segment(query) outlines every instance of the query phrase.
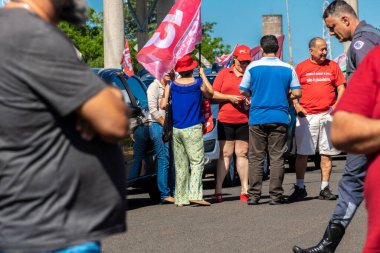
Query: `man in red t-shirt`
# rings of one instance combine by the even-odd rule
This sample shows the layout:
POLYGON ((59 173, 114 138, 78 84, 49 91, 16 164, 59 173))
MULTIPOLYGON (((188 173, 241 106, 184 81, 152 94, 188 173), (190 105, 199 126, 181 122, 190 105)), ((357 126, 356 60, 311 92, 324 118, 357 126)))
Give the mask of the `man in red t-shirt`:
POLYGON ((319 199, 335 200, 336 196, 331 191, 329 187, 329 181, 332 165, 331 155, 339 154, 339 151, 332 146, 329 135, 332 118, 330 114, 335 108, 337 102, 344 92, 346 80, 338 64, 326 58, 327 52, 326 42, 321 38, 317 37, 310 40, 309 45, 309 50, 311 57, 297 65, 295 69, 301 85, 302 97, 299 101, 297 99, 293 101, 297 114, 296 128, 295 132, 297 149, 296 170, 296 182, 294 192, 287 198, 291 202, 302 200, 307 194, 304 184, 304 178, 307 165, 307 159, 309 155, 314 155, 318 149, 321 158, 321 165, 322 177, 321 190, 319 195, 319 199))
POLYGON ((247 106, 248 102, 245 97, 240 94, 239 87, 245 70, 251 61, 250 48, 244 45, 240 45, 234 50, 233 57, 233 66, 227 69, 222 70, 217 76, 213 83, 214 93, 213 99, 219 102, 218 125, 218 136, 219 144, 221 149, 217 167, 217 176, 215 193, 214 198, 214 202, 222 202, 222 184, 227 173, 234 152, 236 156, 236 166, 241 182, 241 188, 240 201, 248 201, 248 142, 249 138, 248 117, 249 111, 247 106))
POLYGON ((365 180, 364 193, 368 214, 368 226, 366 243, 363 252, 364 253, 380 252, 380 153, 380 46, 377 46, 365 57, 353 75, 346 91, 334 114, 334 123, 332 127, 331 137, 334 144, 337 148, 351 153, 368 154, 368 166, 365 180))

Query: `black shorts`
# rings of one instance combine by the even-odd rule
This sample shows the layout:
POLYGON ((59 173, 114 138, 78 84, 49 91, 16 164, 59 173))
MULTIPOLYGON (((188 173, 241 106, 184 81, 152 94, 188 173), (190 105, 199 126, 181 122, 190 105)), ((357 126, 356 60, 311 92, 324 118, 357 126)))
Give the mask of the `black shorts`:
POLYGON ((225 123, 218 121, 218 129, 217 127, 218 133, 218 140, 226 140, 231 141, 236 140, 249 141, 249 128, 248 123, 237 124, 225 123))

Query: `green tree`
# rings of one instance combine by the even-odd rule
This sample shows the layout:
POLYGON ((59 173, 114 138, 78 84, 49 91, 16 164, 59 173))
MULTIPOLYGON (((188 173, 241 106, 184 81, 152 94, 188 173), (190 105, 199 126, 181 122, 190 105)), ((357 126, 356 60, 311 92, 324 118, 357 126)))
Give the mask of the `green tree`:
MULTIPOLYGON (((202 25, 202 36, 201 53, 210 63, 214 63, 215 59, 215 57, 220 56, 224 54, 229 54, 231 51, 231 46, 227 44, 227 45, 223 43, 223 39, 220 37, 212 37, 213 29, 216 24, 216 22, 207 22, 203 24, 202 25)), ((198 46, 191 55, 198 55, 199 50, 198 46)))
POLYGON ((65 32, 68 37, 70 38, 81 53, 84 61, 87 64, 91 67, 98 67, 100 68, 104 66, 103 34, 103 18, 101 13, 97 13, 95 10, 91 9, 89 11, 89 18, 86 24, 82 26, 74 26, 65 22, 61 22, 58 27, 65 32))

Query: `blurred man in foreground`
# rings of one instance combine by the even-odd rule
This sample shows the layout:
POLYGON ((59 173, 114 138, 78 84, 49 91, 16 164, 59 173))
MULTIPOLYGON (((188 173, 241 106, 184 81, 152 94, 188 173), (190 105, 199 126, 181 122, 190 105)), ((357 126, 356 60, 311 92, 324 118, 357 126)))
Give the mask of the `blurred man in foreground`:
POLYGON ((85 22, 87 7, 83 0, 19 0, 8 3, 0 12, 0 181, 0 252, 100 252, 99 240, 111 234, 125 231, 125 197, 123 156, 116 142, 127 134, 128 119, 121 92, 112 87, 108 87, 94 75, 88 67, 78 59, 72 43, 55 25, 60 21, 65 21, 75 24, 85 22))

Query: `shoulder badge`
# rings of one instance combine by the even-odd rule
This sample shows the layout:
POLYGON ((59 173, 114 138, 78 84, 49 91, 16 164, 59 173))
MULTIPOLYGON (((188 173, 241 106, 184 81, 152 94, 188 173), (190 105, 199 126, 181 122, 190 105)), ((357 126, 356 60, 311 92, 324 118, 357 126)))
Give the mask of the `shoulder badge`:
POLYGON ((354 44, 354 48, 357 50, 360 50, 364 45, 365 43, 364 42, 359 40, 360 41, 356 41, 354 44))

